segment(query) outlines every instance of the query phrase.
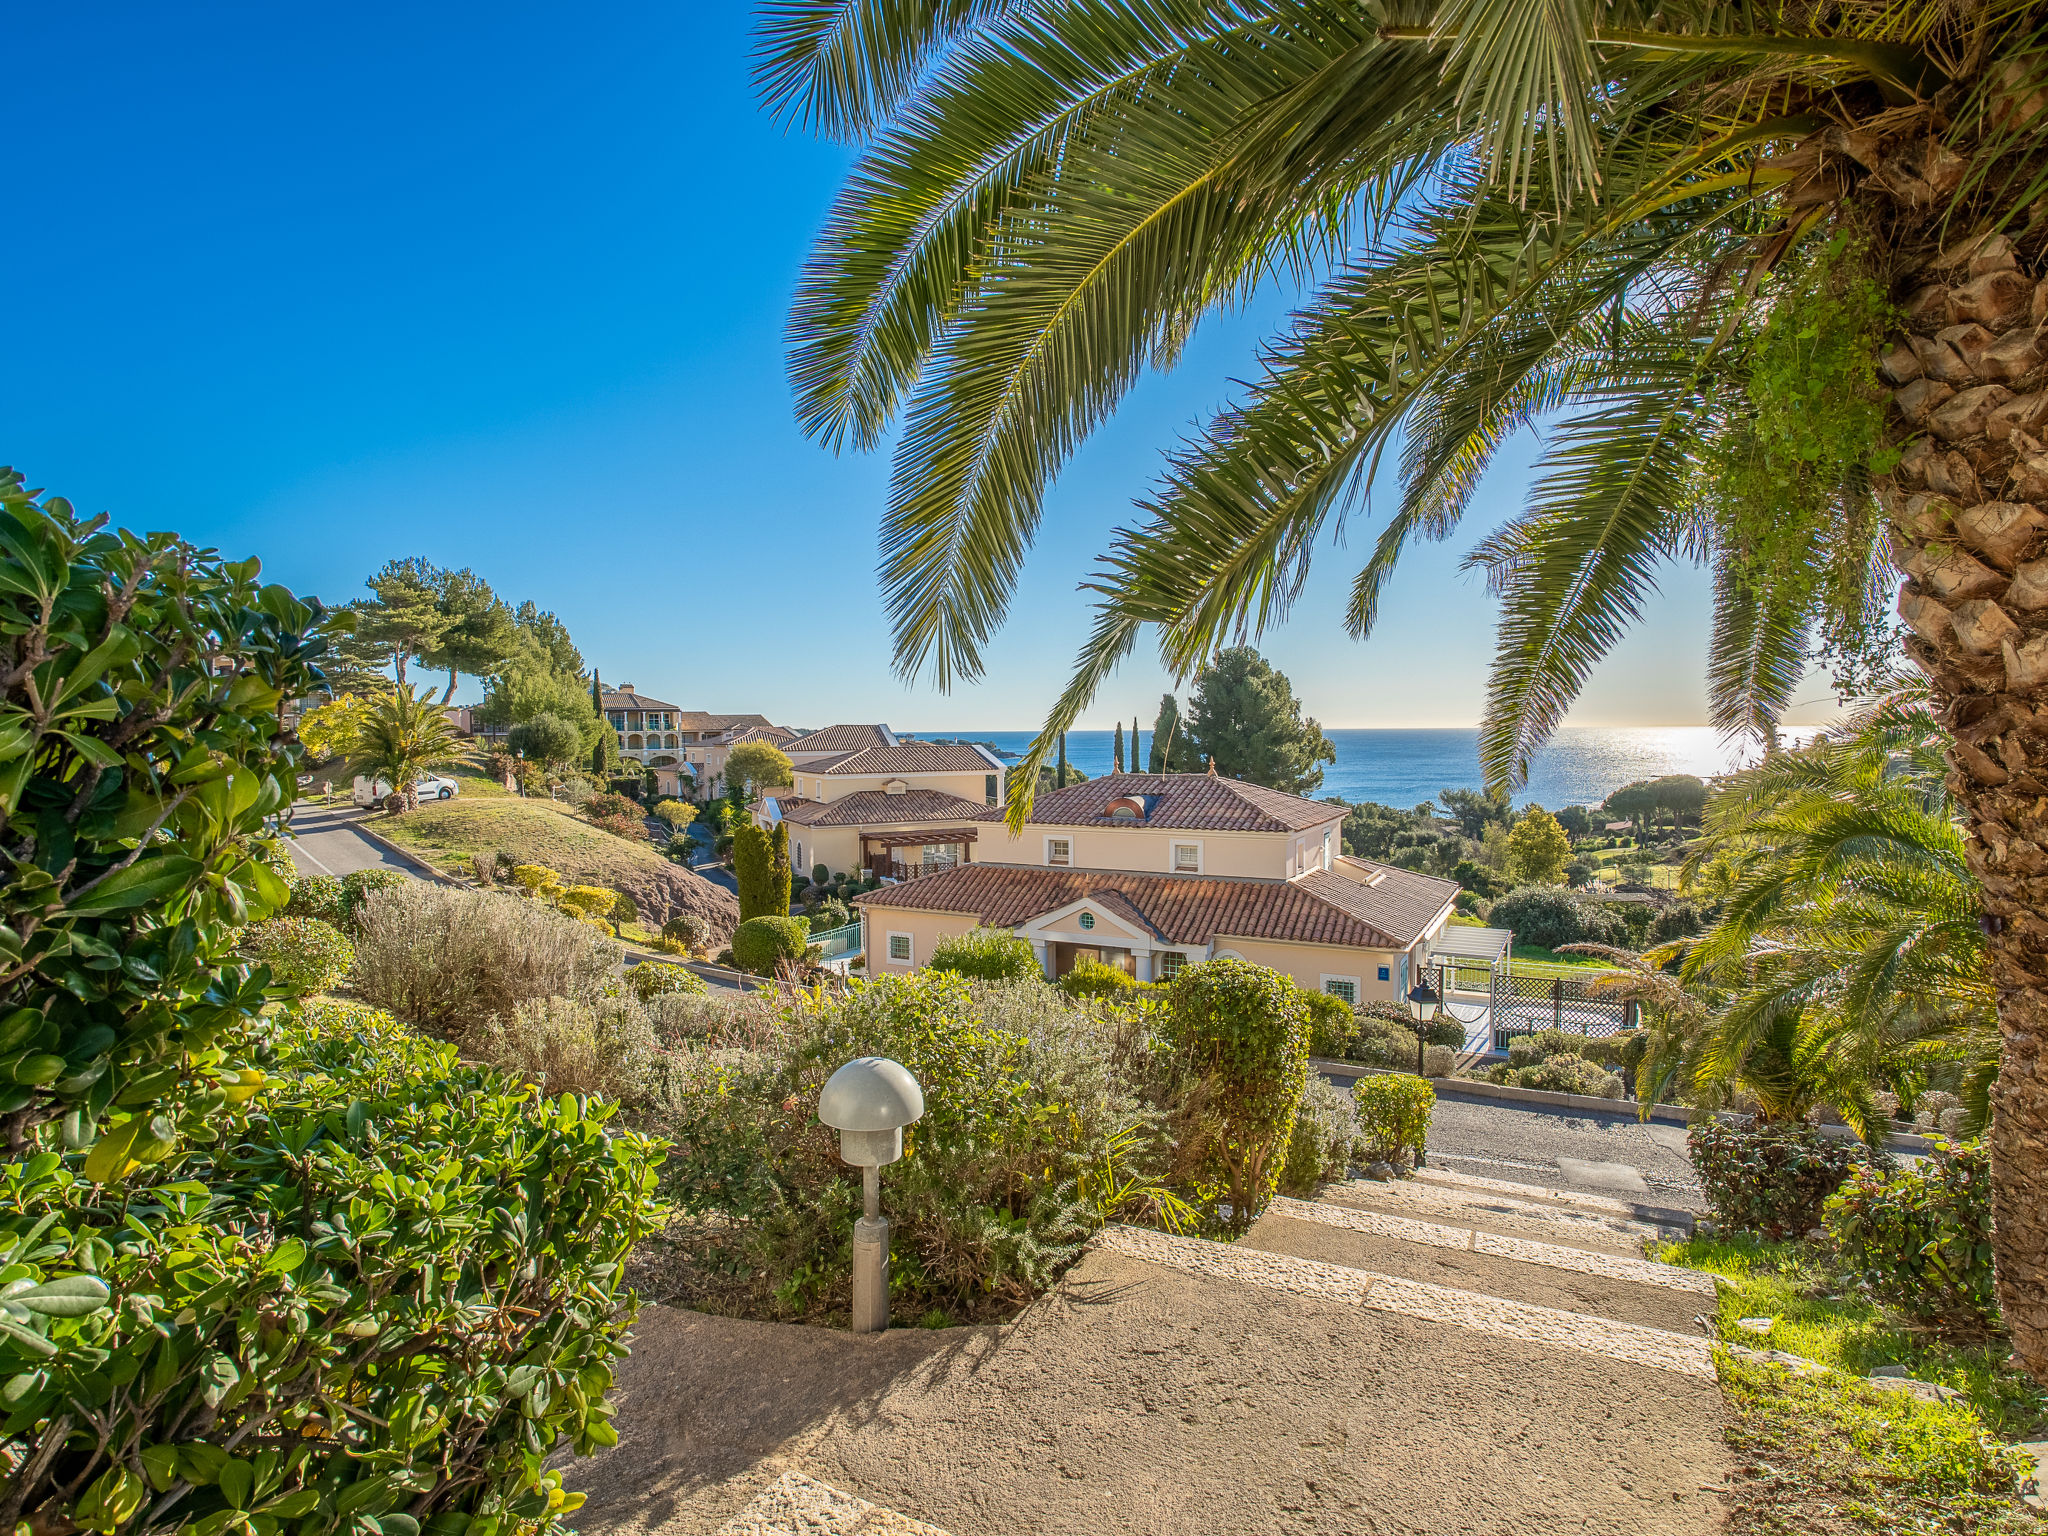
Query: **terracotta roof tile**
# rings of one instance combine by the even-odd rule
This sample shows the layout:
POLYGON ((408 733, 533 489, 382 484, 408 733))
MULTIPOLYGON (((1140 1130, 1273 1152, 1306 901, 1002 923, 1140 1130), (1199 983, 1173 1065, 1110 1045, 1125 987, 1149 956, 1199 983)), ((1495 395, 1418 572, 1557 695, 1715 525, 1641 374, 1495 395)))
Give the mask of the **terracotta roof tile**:
POLYGON ((982 803, 933 789, 914 789, 894 795, 878 790, 861 791, 830 803, 811 799, 777 797, 783 820, 799 825, 814 827, 875 826, 952 821, 978 821, 982 803))
POLYGON ((1118 872, 977 863, 885 887, 856 898, 857 906, 967 914, 990 926, 1012 927, 1085 898, 1108 904, 1114 897, 1168 943, 1206 945, 1221 937, 1259 938, 1380 949, 1404 948, 1423 935, 1453 899, 1457 883, 1387 866, 1378 886, 1364 886, 1321 870, 1293 881, 1118 872))
MULTIPOLYGON (((837 775, 893 774, 928 772, 999 772, 1002 766, 984 755, 981 750, 968 744, 903 740, 892 746, 877 745, 828 760, 800 764, 802 773, 837 775)), ((799 740, 795 750, 804 750, 799 740)))
MULTIPOLYGON (((1155 829, 1272 832, 1298 832, 1343 817, 1342 807, 1211 774, 1112 774, 1036 795, 1030 821, 1034 824, 1065 826, 1136 825, 1155 829), (1108 816, 1109 804, 1120 799, 1136 799, 1147 809, 1142 821, 1118 820, 1108 816)), ((996 808, 984 813, 986 819, 998 819, 1004 812, 996 808)))
POLYGON ((861 751, 870 747, 892 745, 896 739, 886 726, 874 724, 838 724, 798 737, 793 744, 795 750, 804 753, 825 753, 840 754, 861 751))

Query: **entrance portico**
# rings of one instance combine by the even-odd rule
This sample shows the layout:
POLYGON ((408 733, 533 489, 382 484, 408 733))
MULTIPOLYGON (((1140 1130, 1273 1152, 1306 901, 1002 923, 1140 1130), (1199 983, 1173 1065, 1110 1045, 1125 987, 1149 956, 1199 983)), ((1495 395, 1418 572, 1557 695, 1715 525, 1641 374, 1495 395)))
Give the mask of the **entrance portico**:
POLYGON ((1017 931, 1032 944, 1044 974, 1053 980, 1065 975, 1077 964, 1089 959, 1122 970, 1138 981, 1150 982, 1169 966, 1161 964, 1160 955, 1169 952, 1179 959, 1202 959, 1203 949, 1191 955, 1184 946, 1165 947, 1161 938, 1126 901, 1111 892, 1069 903, 1021 926, 1017 931))

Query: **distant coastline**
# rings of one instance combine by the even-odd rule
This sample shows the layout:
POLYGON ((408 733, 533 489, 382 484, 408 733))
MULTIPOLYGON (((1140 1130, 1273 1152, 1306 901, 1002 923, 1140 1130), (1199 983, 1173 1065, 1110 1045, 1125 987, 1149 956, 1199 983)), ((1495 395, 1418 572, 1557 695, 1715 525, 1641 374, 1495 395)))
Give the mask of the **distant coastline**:
MULTIPOLYGON (((1690 773, 1703 777, 1728 772, 1755 758, 1754 748, 1728 747, 1713 727, 1567 727, 1535 757, 1528 786, 1515 797, 1518 804, 1538 803, 1554 809, 1569 804, 1595 804, 1623 784, 1668 773, 1690 773)), ((1358 728, 1328 730, 1338 761, 1324 767, 1324 782, 1314 795, 1408 807, 1433 798, 1445 788, 1480 788, 1477 728, 1358 728)), ((1091 777, 1110 771, 1114 732, 1104 730, 1074 731, 1068 734, 1069 762, 1091 777)), ((1033 731, 975 732, 904 730, 903 735, 978 743, 1011 762, 1027 750, 1033 731)), ((1143 732, 1142 748, 1149 752, 1151 732, 1143 732)))

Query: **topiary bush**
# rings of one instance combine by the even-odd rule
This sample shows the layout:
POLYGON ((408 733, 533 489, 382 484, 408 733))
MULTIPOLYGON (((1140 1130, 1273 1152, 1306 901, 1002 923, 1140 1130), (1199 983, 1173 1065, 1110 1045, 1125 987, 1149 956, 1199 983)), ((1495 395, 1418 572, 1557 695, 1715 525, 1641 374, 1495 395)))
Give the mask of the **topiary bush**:
POLYGON ((781 963, 797 963, 805 957, 809 942, 809 927, 805 921, 792 917, 758 916, 739 923, 733 936, 731 949, 736 967, 758 975, 772 975, 781 963))
POLYGON ((661 931, 663 937, 682 945, 690 951, 700 950, 707 944, 710 936, 707 926, 700 917, 687 913, 678 913, 665 921, 661 931))
POLYGON ((1007 929, 978 927, 964 933, 941 938, 934 947, 928 966, 934 970, 949 972, 976 980, 995 981, 1041 977, 1043 970, 1031 943, 1007 929))
POLYGON ((812 884, 819 886, 825 886, 831 882, 831 874, 827 864, 819 863, 813 866, 811 873, 812 884))
POLYGON ((1688 1148, 1712 1214, 1722 1229, 1752 1231, 1774 1239, 1802 1237, 1819 1226, 1825 1202, 1868 1154, 1859 1144, 1826 1139, 1813 1127, 1800 1123, 1729 1124, 1712 1118, 1696 1121, 1688 1136, 1688 1148))
POLYGON ((1169 984, 1162 1034, 1177 1054, 1182 1072, 1200 1080, 1207 1100, 1195 1147, 1199 1161, 1225 1192, 1231 1208, 1225 1225, 1242 1232, 1271 1198, 1285 1161, 1288 1140, 1308 1076, 1309 1011, 1301 990, 1288 977, 1242 960, 1218 959, 1187 966, 1169 984))
POLYGON ((852 914, 847 906, 835 898, 827 898, 810 914, 809 923, 812 933, 821 933, 850 924, 853 920, 852 914))
POLYGON ((1869 1293, 1912 1326, 1964 1344, 1983 1342, 2004 1332, 1992 1271, 1989 1151, 1980 1140, 1956 1145, 1938 1140, 1935 1155, 1910 1168, 1883 1168, 1867 1162, 1853 1169, 1824 1206, 1824 1223, 1850 1272, 1869 1293))
POLYGON ((1353 1089, 1362 1141, 1361 1152, 1364 1160, 1400 1167, 1406 1160, 1424 1155, 1435 1101, 1434 1087, 1425 1079, 1408 1074, 1390 1073, 1359 1077, 1353 1089))
POLYGON ((354 961, 354 945, 338 928, 317 918, 287 916, 254 924, 244 931, 239 945, 244 954, 268 967, 272 984, 294 995, 326 992, 347 975, 354 961))
MULTIPOLYGON (((1132 976, 1119 967, 1092 960, 1081 960, 1055 983, 1060 991, 1072 999, 1094 998, 1099 999, 1120 997, 1135 991, 1140 985, 1132 976)), ((1038 970, 1034 960, 1033 971, 1038 970)))
POLYGON ((175 1532, 348 1531, 553 1534, 580 1501, 546 1465, 559 1446, 585 1454, 617 1442, 605 1396, 635 1306, 618 1267, 635 1240, 663 1219, 652 1197, 660 1154, 646 1137, 613 1123, 610 1106, 547 1100, 366 1008, 322 1001, 254 1030, 244 1044, 267 1078, 260 1094, 216 1112, 216 1138, 196 1146, 174 1170, 143 1170, 124 1188, 94 1189, 95 1161, 45 1152, 0 1171, 0 1253, 28 1297, 0 1333, 9 1437, 33 1446, 38 1424, 98 1422, 103 1433, 60 1436, 17 1467, 8 1507, 117 1536, 175 1532))
POLYGON ((1303 990, 1304 1003, 1308 1010, 1310 1025, 1310 1050, 1313 1057, 1342 1058, 1358 1038, 1359 1025, 1352 1006, 1333 994, 1303 990))

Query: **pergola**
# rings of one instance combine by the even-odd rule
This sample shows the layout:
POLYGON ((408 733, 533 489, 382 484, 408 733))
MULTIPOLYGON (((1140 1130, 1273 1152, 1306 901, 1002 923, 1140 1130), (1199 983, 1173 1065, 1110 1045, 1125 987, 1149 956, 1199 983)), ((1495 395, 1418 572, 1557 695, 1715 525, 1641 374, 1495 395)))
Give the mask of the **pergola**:
POLYGON ((1456 925, 1451 925, 1428 944, 1427 963, 1438 975, 1438 987, 1446 1012, 1468 1025, 1491 1013, 1501 999, 1501 993, 1508 980, 1513 936, 1512 930, 1456 925), (1457 1009, 1455 993, 1466 993, 1465 1008, 1472 1010, 1469 1017, 1457 1009), (1483 1004, 1476 1001, 1478 995, 1486 998, 1483 1004))

